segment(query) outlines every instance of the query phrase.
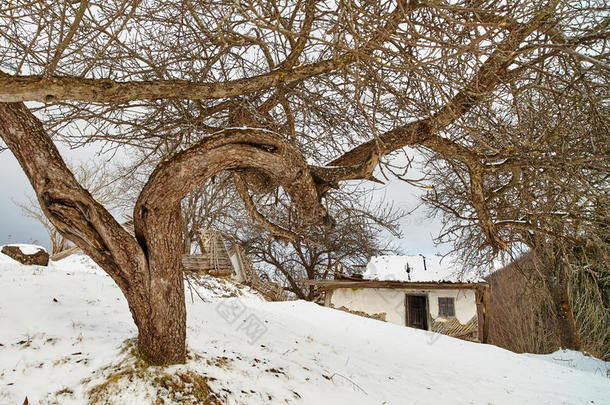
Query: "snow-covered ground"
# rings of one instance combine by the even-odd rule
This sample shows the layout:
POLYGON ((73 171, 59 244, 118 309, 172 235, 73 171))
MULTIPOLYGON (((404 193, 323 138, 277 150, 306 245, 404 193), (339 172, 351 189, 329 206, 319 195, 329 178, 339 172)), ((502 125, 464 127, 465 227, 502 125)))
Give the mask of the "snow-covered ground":
POLYGON ((129 349, 136 332, 125 301, 111 279, 86 257, 75 255, 46 267, 23 266, 0 253, 0 404, 21 404, 27 395, 30 403, 86 404, 93 398, 109 404, 195 403, 194 397, 172 393, 172 378, 178 376, 195 386, 193 375, 203 376, 220 403, 235 404, 534 404, 607 404, 610 397, 610 380, 606 375, 609 364, 572 352, 559 352, 546 356, 520 355, 492 346, 473 343, 360 317, 302 301, 275 303, 264 302, 246 289, 237 289, 231 284, 208 277, 192 294, 187 290, 189 362, 182 366, 141 368, 129 349), (219 298, 238 294, 236 298, 219 298))

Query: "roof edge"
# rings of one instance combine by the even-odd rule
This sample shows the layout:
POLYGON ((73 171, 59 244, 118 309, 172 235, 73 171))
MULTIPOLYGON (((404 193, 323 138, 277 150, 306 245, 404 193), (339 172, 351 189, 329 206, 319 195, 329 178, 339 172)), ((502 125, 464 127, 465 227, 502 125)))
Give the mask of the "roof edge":
POLYGON ((307 285, 317 286, 323 289, 348 288, 412 288, 429 289, 433 288, 456 289, 474 289, 484 287, 488 287, 490 283, 484 282, 416 282, 394 281, 366 280, 359 281, 353 280, 298 280, 307 285))

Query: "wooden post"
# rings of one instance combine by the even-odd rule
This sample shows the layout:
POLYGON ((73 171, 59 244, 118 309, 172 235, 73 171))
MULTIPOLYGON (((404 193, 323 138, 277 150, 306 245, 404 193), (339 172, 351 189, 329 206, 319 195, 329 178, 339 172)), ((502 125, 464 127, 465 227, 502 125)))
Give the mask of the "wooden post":
POLYGON ((325 291, 325 306, 328 307, 332 307, 332 295, 334 290, 333 289, 329 289, 325 291))
POLYGON ((483 338, 482 342, 487 344, 489 332, 489 305, 490 287, 485 285, 483 293, 483 307, 484 311, 483 330, 483 338))
POLYGON ((484 303, 484 288, 477 287, 475 291, 475 298, 477 314, 478 334, 478 341, 483 343, 484 329, 484 310, 485 312, 483 301, 484 303))

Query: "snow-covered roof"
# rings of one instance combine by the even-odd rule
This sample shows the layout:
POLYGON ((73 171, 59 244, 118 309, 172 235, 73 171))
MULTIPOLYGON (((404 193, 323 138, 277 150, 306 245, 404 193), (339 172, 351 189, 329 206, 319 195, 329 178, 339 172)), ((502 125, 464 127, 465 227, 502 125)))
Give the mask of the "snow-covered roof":
POLYGON ((378 256, 372 257, 368 264, 365 272, 362 277, 368 280, 391 281, 416 282, 443 282, 454 283, 458 282, 465 283, 473 282, 474 283, 484 281, 477 276, 467 274, 463 275, 461 269, 457 266, 448 258, 441 261, 439 257, 425 257, 421 255, 389 255, 385 256, 378 256))

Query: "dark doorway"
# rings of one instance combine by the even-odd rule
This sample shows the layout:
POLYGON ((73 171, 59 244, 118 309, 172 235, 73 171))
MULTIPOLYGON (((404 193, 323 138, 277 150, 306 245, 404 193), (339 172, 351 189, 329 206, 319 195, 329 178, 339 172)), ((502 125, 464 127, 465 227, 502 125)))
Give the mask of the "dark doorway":
POLYGON ((427 320, 427 314, 428 314, 426 302, 426 296, 420 295, 406 295, 406 326, 427 330, 428 329, 427 320))

